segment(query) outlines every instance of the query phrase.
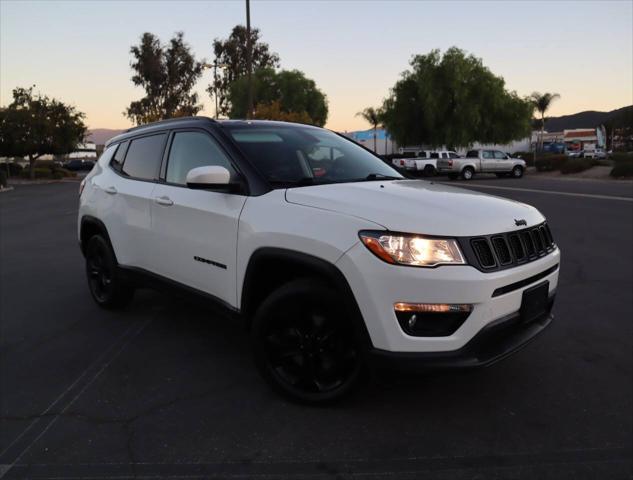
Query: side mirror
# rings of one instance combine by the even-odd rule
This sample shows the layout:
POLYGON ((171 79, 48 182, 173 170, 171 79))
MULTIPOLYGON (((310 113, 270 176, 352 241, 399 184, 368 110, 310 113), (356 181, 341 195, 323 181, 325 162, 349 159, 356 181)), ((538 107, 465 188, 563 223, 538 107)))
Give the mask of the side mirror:
POLYGON ((240 191, 241 183, 231 182, 231 174, 227 168, 220 166, 204 166, 192 169, 187 173, 186 180, 188 188, 195 189, 218 190, 218 191, 233 192, 240 191))

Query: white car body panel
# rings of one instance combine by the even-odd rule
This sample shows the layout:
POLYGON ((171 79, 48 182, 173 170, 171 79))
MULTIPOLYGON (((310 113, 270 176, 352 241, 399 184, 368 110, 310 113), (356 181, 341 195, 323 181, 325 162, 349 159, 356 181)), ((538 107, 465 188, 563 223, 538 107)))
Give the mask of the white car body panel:
POLYGON ((543 222, 544 218, 537 209, 525 204, 469 190, 418 180, 406 180, 402 181, 367 182, 314 186, 289 190, 287 196, 289 202, 325 209, 373 221, 392 231, 444 236, 469 236, 508 232, 516 229, 514 220, 525 219, 528 227, 543 222))

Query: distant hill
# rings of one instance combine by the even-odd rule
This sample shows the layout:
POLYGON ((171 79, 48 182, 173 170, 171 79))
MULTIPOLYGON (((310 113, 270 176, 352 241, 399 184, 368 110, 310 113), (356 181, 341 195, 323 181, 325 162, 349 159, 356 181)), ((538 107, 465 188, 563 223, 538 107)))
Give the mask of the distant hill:
POLYGON ((558 132, 566 129, 589 128, 594 128, 615 117, 627 113, 630 115, 633 110, 633 105, 607 112, 593 111, 585 111, 574 114, 557 117, 552 117, 546 120, 545 125, 545 130, 549 132, 558 132))
POLYGON ((108 129, 98 128, 96 129, 89 130, 89 132, 87 140, 93 142, 97 145, 103 145, 110 139, 124 131, 126 129, 108 129))

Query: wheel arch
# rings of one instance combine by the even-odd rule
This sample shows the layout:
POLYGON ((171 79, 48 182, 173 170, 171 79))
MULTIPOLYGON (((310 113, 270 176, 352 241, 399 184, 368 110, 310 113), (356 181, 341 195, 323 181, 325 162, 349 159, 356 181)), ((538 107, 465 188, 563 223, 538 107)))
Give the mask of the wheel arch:
POLYGON ((278 287, 294 279, 305 277, 317 278, 322 280, 342 294, 347 312, 353 323, 356 335, 363 346, 367 347, 371 346, 370 337, 352 290, 347 280, 341 271, 333 264, 323 259, 303 252, 275 247, 261 247, 251 255, 244 277, 240 306, 240 310, 249 328, 252 316, 263 300, 278 287))
POLYGON ((102 235, 107 242, 115 256, 116 261, 116 253, 115 253, 105 224, 97 218, 89 215, 86 215, 82 217, 80 225, 80 236, 79 234, 81 252, 85 255, 86 246, 90 238, 95 235, 102 235))

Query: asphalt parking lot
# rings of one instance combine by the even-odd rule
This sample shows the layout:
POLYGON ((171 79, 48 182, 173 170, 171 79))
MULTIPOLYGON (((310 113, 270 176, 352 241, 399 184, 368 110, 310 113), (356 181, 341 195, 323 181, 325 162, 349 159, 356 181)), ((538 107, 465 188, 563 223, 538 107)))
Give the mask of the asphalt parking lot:
POLYGON ((633 184, 526 178, 520 180, 478 179, 462 186, 533 204, 547 216, 563 257, 554 324, 542 337, 514 356, 490 368, 465 372, 443 372, 378 384, 370 382, 341 404, 317 409, 288 403, 271 392, 253 369, 243 325, 212 314, 202 303, 142 290, 125 312, 102 312, 90 299, 75 235, 77 183, 17 187, 0 198, 0 478, 327 478, 458 479, 523 478, 528 479, 631 478, 632 457, 633 355, 633 184))

